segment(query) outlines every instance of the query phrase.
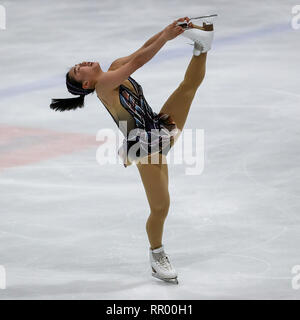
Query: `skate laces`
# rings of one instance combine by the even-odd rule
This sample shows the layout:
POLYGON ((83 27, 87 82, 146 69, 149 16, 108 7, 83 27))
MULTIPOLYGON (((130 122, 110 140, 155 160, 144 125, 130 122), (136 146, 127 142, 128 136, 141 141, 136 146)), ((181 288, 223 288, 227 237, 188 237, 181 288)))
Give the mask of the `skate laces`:
POLYGON ((198 41, 195 41, 194 43, 194 47, 198 50, 203 51, 204 49, 204 47, 202 43, 198 41))
POLYGON ((153 253, 153 257, 154 256, 156 262, 157 262, 163 267, 167 269, 171 269, 171 267, 168 257, 165 253, 153 253))

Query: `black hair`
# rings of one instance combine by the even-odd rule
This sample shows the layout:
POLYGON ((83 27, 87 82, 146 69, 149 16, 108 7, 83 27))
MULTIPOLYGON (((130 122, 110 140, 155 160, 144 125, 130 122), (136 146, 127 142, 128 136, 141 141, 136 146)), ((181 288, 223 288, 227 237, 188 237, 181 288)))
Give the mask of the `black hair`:
POLYGON ((50 106, 50 108, 56 111, 64 111, 75 110, 75 109, 84 107, 84 97, 88 94, 92 93, 96 89, 86 89, 82 88, 82 83, 77 81, 69 76, 69 71, 66 75, 66 85, 69 92, 74 95, 78 95, 79 96, 75 98, 57 99, 52 99, 50 106))

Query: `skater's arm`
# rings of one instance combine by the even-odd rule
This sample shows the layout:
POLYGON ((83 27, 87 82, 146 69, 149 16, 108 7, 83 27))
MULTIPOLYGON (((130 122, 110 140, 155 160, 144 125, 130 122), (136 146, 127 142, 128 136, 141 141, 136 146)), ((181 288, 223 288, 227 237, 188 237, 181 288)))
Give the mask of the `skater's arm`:
POLYGON ((155 56, 156 53, 164 46, 166 42, 173 39, 183 32, 182 28, 176 25, 177 21, 175 21, 165 28, 161 34, 153 43, 146 47, 140 50, 138 54, 130 61, 119 68, 115 70, 108 70, 108 72, 104 72, 98 80, 96 84, 96 89, 100 91, 108 91, 112 90, 116 88, 121 84, 133 73, 140 68, 155 56))
POLYGON ((161 31, 153 36, 148 40, 144 43, 144 45, 138 50, 140 50, 149 46, 150 45, 159 38, 162 34, 164 30, 161 31))
MULTIPOLYGON (((164 30, 163 28, 163 30, 159 32, 153 36, 148 40, 144 43, 144 45, 133 53, 131 55, 119 58, 114 61, 109 68, 109 70, 115 70, 119 68, 123 65, 134 59, 137 55, 138 56, 141 51, 149 46, 154 42, 163 34, 164 30)), ((191 20, 187 17, 185 17, 177 20, 175 21, 184 21, 184 20, 188 21, 191 20)))
POLYGON ((127 56, 119 58, 114 61, 109 68, 110 71, 115 70, 119 68, 123 65, 134 59, 140 52, 142 50, 145 48, 146 48, 159 38, 163 32, 163 30, 153 36, 148 40, 145 42, 143 46, 131 54, 127 56))
POLYGON ((163 46, 168 40, 164 33, 150 45, 147 47, 140 50, 138 54, 131 60, 127 63, 123 65, 119 68, 115 70, 109 70, 101 75, 101 78, 97 80, 96 89, 108 91, 116 88, 126 80, 133 73, 140 68, 146 63, 153 58, 153 57, 163 46))

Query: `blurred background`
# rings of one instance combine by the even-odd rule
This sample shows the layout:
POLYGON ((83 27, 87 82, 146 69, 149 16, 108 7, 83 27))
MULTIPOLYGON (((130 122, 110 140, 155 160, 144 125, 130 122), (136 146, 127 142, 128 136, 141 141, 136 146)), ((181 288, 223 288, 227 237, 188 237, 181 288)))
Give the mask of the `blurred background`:
MULTIPOLYGON (((11 0, 0 3, 6 10, 6 30, 0 30, 0 253, 0 264, 5 267, 7 275, 7 290, 0 290, 0 299, 257 299, 299 299, 300 291, 292 288, 292 267, 300 264, 299 171, 299 124, 300 112, 299 71, 300 29, 292 29, 292 8, 298 3, 289 0, 243 1, 199 1, 155 0, 139 1, 53 0, 49 2, 34 0, 11 0), (205 129, 205 165, 202 175, 186 176, 186 164, 169 166, 171 206, 164 233, 165 248, 179 274, 179 286, 175 287, 152 278, 148 260, 148 242, 144 225, 150 211, 136 166, 125 168, 120 164, 100 166, 96 160, 96 132, 103 128, 117 129, 110 116, 95 94, 87 97, 85 109, 57 114, 48 108, 52 98, 69 97, 64 84, 65 73, 76 63, 83 61, 99 61, 105 72, 115 59, 129 54, 141 47, 145 41, 177 18, 198 16, 213 13, 220 15, 214 20, 215 40, 208 56, 206 77, 195 98, 186 125, 187 129, 205 129)), ((148 102, 156 113, 181 81, 192 55, 192 48, 186 38, 179 37, 169 43, 148 63, 132 75, 142 85, 148 102)))

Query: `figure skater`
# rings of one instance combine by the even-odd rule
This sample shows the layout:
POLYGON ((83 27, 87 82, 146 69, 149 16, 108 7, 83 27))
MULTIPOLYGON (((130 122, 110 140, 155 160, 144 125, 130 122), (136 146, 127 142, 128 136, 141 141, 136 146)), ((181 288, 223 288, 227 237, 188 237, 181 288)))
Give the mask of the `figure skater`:
POLYGON ((103 72, 98 62, 84 62, 77 64, 70 69, 66 75, 66 85, 69 92, 79 97, 64 99, 52 99, 50 107, 56 111, 65 111, 83 107, 85 96, 95 91, 99 99, 109 112, 124 136, 123 146, 118 151, 125 167, 133 163, 137 166, 146 194, 150 208, 150 213, 146 225, 146 229, 150 245, 149 252, 150 264, 153 276, 163 280, 177 283, 177 273, 164 250, 162 242, 164 223, 168 213, 170 202, 168 187, 168 165, 166 159, 166 155, 180 134, 184 126, 194 97, 205 76, 207 51, 210 50, 213 37, 213 25, 205 23, 201 26, 194 25, 187 16, 176 20, 151 38, 139 49, 130 55, 116 60, 111 64, 107 72, 103 72), (138 69, 150 61, 165 44, 180 35, 190 39, 194 42, 193 55, 185 73, 184 79, 163 105, 159 113, 154 112, 148 104, 143 94, 142 87, 130 76, 138 69), (138 142, 139 149, 134 148, 138 142), (155 156, 155 161, 150 160, 155 156))

